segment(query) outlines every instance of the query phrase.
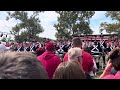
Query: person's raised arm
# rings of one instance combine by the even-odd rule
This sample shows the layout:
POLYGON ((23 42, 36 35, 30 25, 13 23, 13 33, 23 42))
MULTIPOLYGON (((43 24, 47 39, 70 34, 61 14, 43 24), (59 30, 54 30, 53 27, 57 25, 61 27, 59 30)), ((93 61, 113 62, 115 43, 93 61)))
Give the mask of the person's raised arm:
POLYGON ((107 63, 106 67, 102 74, 101 73, 100 79, 101 79, 107 75, 109 75, 112 68, 112 64, 110 59, 107 63))

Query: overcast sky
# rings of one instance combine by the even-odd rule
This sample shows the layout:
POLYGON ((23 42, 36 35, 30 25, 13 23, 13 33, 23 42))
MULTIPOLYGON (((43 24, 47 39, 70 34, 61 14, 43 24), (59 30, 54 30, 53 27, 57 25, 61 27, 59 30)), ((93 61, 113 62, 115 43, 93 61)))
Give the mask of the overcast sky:
MULTIPOLYGON (((40 17, 39 15, 41 22, 42 27, 43 25, 44 31, 44 32, 40 34, 41 37, 52 38, 50 39, 55 39, 55 32, 56 32, 54 27, 52 26, 57 23, 57 18, 58 14, 53 11, 47 11, 45 12, 40 14, 40 17)), ((106 18, 104 14, 105 14, 105 11, 96 11, 94 16, 90 19, 90 26, 91 28, 94 32, 94 34, 99 34, 99 29, 101 21, 102 22, 111 22, 111 19, 110 18, 106 18)), ((4 32, 8 32, 8 34, 11 29, 11 27, 13 27, 17 22, 16 20, 12 19, 11 19, 8 21, 5 20, 7 15, 6 11, 0 11, 0 31, 4 32)), ((104 34, 107 32, 103 31, 103 35, 104 34)), ((29 13, 31 13, 30 11, 29 13)))

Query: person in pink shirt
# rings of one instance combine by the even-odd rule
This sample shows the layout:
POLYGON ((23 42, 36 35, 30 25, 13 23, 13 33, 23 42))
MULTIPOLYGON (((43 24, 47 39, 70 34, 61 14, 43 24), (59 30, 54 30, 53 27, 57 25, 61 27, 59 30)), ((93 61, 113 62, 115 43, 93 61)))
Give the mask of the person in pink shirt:
POLYGON ((46 51, 41 55, 37 57, 39 61, 40 60, 42 62, 48 74, 49 79, 52 79, 54 73, 56 69, 61 62, 60 58, 54 54, 54 51, 55 47, 53 43, 52 42, 48 42, 45 47, 46 51))
POLYGON ((100 79, 120 79, 120 48, 115 48, 114 50, 110 52, 109 59, 109 60, 105 69, 102 74, 101 73, 100 79), (117 72, 115 74, 111 74, 111 69, 114 68, 117 72))

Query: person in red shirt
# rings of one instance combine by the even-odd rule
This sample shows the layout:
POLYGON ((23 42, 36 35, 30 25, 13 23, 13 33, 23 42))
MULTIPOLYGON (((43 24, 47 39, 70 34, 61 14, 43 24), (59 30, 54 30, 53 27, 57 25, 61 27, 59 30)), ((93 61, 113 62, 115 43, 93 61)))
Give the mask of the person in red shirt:
POLYGON ((5 46, 7 47, 9 47, 12 46, 8 43, 7 42, 5 46))
POLYGON ((39 61, 40 60, 42 62, 48 74, 49 79, 52 79, 54 73, 56 69, 61 62, 60 58, 57 58, 59 57, 54 54, 54 50, 55 48, 53 43, 52 42, 48 42, 45 47, 46 51, 41 55, 37 57, 39 61))
MULTIPOLYGON (((83 69, 86 73, 90 73, 93 69, 94 63, 91 55, 87 52, 83 50, 82 49, 82 54, 83 56, 82 61, 83 61, 82 65, 83 69)), ((72 47, 77 47, 82 48, 82 42, 80 38, 78 37, 74 37, 72 40, 72 47)), ((68 53, 66 53, 63 60, 66 61, 68 61, 68 53)))
POLYGON ((109 60, 104 71, 103 72, 100 77, 100 79, 120 79, 120 48, 115 48, 114 50, 110 52, 109 59, 109 60), (113 74, 111 74, 111 69, 114 68, 116 72, 113 74))

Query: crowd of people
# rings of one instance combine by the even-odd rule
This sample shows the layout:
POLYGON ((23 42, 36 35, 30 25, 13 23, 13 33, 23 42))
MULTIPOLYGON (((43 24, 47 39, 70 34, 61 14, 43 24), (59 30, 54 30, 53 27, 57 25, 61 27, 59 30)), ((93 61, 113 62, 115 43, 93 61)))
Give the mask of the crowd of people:
POLYGON ((91 42, 84 41, 84 42, 79 38, 81 37, 74 37, 71 41, 57 42, 58 43, 51 41, 46 42, 42 42, 20 43, 22 44, 14 43, 6 43, 6 45, 0 43, 0 78, 3 79, 94 79, 94 78, 96 74, 100 69, 100 64, 101 58, 100 60, 101 56, 103 60, 102 69, 104 69, 103 73, 100 75, 99 79, 120 79, 120 58, 120 49, 118 44, 114 44, 109 41, 110 42, 107 42, 103 40, 99 41, 91 42), (108 59, 106 61, 106 55, 108 55, 108 59))

